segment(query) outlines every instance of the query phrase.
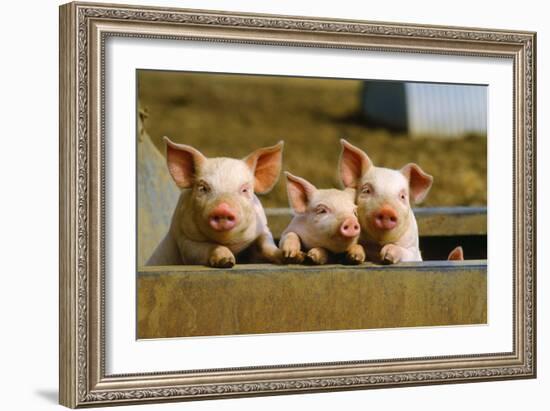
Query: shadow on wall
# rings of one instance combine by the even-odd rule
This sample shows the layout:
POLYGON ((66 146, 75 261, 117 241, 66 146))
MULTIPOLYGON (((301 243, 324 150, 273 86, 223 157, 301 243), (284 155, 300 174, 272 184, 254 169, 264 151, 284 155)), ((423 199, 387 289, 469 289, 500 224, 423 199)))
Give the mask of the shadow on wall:
POLYGON ((55 389, 40 389, 36 391, 35 390, 35 394, 50 403, 54 404, 58 404, 59 402, 59 394, 57 390, 55 389))

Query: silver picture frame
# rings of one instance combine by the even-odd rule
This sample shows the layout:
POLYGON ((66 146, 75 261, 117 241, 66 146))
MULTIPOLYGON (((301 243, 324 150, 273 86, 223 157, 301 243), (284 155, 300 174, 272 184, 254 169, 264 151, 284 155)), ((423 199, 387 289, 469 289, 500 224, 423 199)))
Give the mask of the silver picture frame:
POLYGON ((60 403, 71 408, 135 403, 299 393, 528 378, 536 377, 536 33, 530 32, 324 19, 299 17, 85 3, 76 2, 60 6, 60 384, 60 403), (105 216, 105 197, 104 94, 105 40, 114 36, 265 45, 298 46, 505 58, 513 61, 513 91, 514 95, 513 126, 514 155, 513 161, 514 218, 513 351, 459 356, 276 366, 170 372, 129 375, 107 375, 105 371, 105 216))

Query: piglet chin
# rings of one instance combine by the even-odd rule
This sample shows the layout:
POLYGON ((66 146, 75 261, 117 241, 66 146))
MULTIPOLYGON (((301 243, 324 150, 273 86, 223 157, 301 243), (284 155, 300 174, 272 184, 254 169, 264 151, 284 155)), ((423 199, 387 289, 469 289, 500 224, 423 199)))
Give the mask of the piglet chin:
POLYGON ((395 242, 399 240, 402 236, 406 226, 403 224, 396 224, 394 228, 390 229, 380 229, 375 226, 371 219, 368 224, 362 232, 364 233, 364 237, 370 240, 382 245, 395 242))

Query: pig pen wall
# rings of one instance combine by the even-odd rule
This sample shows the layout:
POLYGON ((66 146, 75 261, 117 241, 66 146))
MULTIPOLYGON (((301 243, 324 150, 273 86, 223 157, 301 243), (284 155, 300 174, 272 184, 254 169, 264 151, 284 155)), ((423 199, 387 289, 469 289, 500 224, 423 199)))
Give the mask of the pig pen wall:
POLYGON ((414 263, 386 267, 369 264, 352 267, 339 265, 313 266, 237 265, 228 271, 197 266, 143 267, 138 274, 137 336, 141 339, 179 337, 363 329, 404 327, 482 324, 487 323, 487 281, 485 261, 460 261, 462 262, 414 263))

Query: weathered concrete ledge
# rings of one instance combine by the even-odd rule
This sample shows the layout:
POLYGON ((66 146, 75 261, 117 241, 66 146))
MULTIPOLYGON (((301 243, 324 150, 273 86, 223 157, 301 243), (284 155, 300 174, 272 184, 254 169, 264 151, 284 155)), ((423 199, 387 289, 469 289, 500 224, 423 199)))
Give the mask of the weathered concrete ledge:
POLYGON ((459 262, 428 262, 381 266, 366 264, 358 267, 337 265, 314 267, 302 266, 238 265, 229 271, 197 266, 142 267, 139 271, 137 281, 138 338, 156 338, 335 330, 475 324, 485 324, 487 320, 487 268, 485 260, 459 262))

